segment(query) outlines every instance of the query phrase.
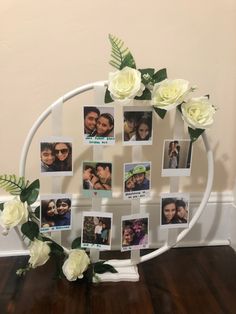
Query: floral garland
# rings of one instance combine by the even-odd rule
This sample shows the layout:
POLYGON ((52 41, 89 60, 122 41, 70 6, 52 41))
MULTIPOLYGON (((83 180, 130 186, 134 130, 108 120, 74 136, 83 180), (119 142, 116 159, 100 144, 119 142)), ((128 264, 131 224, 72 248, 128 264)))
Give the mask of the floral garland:
MULTIPOLYGON (((111 59, 110 64, 115 67, 117 71, 109 74, 108 84, 105 95, 105 102, 116 102, 122 104, 126 104, 134 99, 141 100, 150 100, 155 112, 163 119, 168 111, 177 108, 181 113, 183 120, 188 124, 188 130, 191 140, 194 141, 213 123, 213 119, 216 109, 209 101, 209 96, 187 99, 190 93, 196 89, 187 81, 182 79, 168 80, 166 69, 162 69, 156 72, 151 68, 137 70, 134 59, 128 48, 124 48, 124 43, 119 39, 109 34, 109 39, 111 43, 112 47, 111 59)), ((50 258, 54 258, 57 264, 57 274, 60 278, 64 276, 70 281, 74 281, 80 279, 84 276, 91 281, 99 281, 98 274, 106 272, 117 273, 116 269, 103 261, 92 263, 88 255, 85 250, 81 248, 81 238, 79 237, 73 240, 70 251, 57 243, 51 238, 40 232, 39 227, 39 214, 40 210, 39 205, 33 212, 31 205, 37 200, 39 193, 40 183, 38 179, 31 183, 23 177, 17 177, 14 175, 0 175, 0 187, 15 197, 11 200, 0 204, 0 224, 3 228, 2 235, 7 235, 11 229, 17 226, 21 226, 21 231, 23 238, 29 240, 29 253, 30 257, 27 266, 16 271, 18 275, 23 275, 29 270, 45 264, 50 258)))
POLYGON ((118 70, 109 74, 108 85, 105 96, 105 102, 111 102, 115 101, 121 104, 127 104, 134 99, 141 100, 150 100, 155 112, 163 119, 168 111, 177 108, 181 113, 183 120, 188 124, 188 132, 193 143, 213 122, 213 119, 216 109, 209 101, 209 96, 205 96, 193 98, 188 98, 189 94, 194 91, 197 87, 192 87, 188 81, 183 79, 177 79, 171 80, 167 79, 167 72, 165 68, 155 72, 154 68, 140 69, 136 69, 136 63, 129 49, 124 47, 124 42, 112 35, 108 35, 112 46, 111 59, 110 64, 118 70))

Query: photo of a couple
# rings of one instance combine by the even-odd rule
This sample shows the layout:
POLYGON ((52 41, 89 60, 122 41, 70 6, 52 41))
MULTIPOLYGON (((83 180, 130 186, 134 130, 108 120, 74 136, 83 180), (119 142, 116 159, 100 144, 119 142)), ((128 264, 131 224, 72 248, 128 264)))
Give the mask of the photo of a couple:
POLYGON ((99 216, 98 217, 99 212, 85 212, 83 213, 82 226, 82 247, 91 247, 104 248, 108 249, 110 247, 111 243, 111 235, 112 219, 112 215, 111 213, 107 213, 103 216, 101 216, 101 212, 99 216))
POLYGON ((124 107, 124 123, 123 138, 124 144, 134 145, 141 144, 151 144, 152 142, 152 111, 133 111, 134 109, 131 111, 128 110, 128 107, 124 107))
POLYGON ((58 229, 62 230, 65 229, 69 229, 71 226, 71 199, 66 197, 68 195, 60 195, 61 198, 57 198, 45 199, 41 200, 40 215, 40 227, 41 231, 50 231, 58 229))
POLYGON ((61 172, 69 172, 69 174, 72 170, 72 143, 70 142, 61 142, 57 141, 59 142, 41 142, 40 145, 40 151, 41 169, 41 173, 46 173, 50 175, 51 174, 61 172))
POLYGON ((99 143, 99 140, 108 140, 107 144, 108 143, 113 140, 114 140, 114 108, 110 107, 102 107, 84 106, 84 138, 86 143, 89 143, 94 144, 99 143))
POLYGON ((86 190, 111 190, 112 188, 112 165, 111 163, 101 162, 98 163, 94 162, 84 162, 83 165, 83 189, 86 190))
POLYGON ((143 163, 135 164, 137 163, 125 164, 124 167, 124 193, 131 192, 142 191, 146 191, 150 189, 150 170, 151 166, 149 162, 145 162, 147 163, 143 163))
POLYGON ((122 224, 122 248, 123 250, 135 248, 146 247, 148 246, 148 217, 133 218, 132 215, 130 217, 126 216, 123 217, 122 224))
POLYGON ((176 228, 180 227, 180 223, 181 224, 186 227, 188 223, 189 219, 188 200, 188 196, 184 195, 177 195, 173 194, 173 195, 169 194, 168 197, 162 197, 161 200, 161 225, 168 225, 165 227, 174 227, 169 225, 176 225, 176 228))

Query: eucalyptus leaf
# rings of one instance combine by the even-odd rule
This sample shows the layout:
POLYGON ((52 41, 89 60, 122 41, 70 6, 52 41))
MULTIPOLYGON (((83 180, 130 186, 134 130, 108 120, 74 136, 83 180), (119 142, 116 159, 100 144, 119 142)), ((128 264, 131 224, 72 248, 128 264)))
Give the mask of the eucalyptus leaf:
POLYGON ((107 88, 106 90, 105 95, 105 103, 109 103, 114 101, 111 97, 110 92, 107 88))
POLYGON ((36 239, 39 233, 39 229, 38 225, 35 222, 29 221, 25 223, 21 226, 21 232, 32 241, 33 241, 35 237, 36 239))
POLYGON ((26 201, 28 205, 30 205, 34 203, 37 199, 39 193, 39 189, 40 185, 39 179, 38 179, 34 181, 27 187, 28 188, 23 189, 20 195, 20 198, 22 202, 24 202, 26 201))
POLYGON ((164 68, 156 72, 153 76, 153 80, 154 84, 162 81, 166 79, 167 79, 167 72, 166 68, 164 68))
POLYGON ((71 245, 72 250, 73 249, 77 249, 81 248, 81 237, 77 237, 79 238, 74 239, 71 245))
POLYGON ((188 127, 188 131, 191 141, 194 142, 200 137, 205 130, 206 129, 193 129, 190 127, 188 127))
POLYGON ((155 111, 159 116, 161 119, 165 119, 164 118, 167 112, 166 110, 155 107, 153 107, 155 111))

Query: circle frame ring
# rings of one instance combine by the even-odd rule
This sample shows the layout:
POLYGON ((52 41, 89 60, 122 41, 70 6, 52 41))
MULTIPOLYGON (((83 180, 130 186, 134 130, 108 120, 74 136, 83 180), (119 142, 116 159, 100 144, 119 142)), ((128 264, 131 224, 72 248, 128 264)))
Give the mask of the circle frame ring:
MULTIPOLYGON (((151 259, 160 255, 176 245, 179 242, 188 234, 195 224, 199 218, 203 211, 206 206, 209 199, 212 187, 214 174, 214 166, 213 155, 208 141, 207 136, 205 132, 201 135, 203 140, 206 152, 208 165, 207 177, 207 181, 203 197, 199 206, 191 220, 187 229, 185 229, 179 233, 177 237, 175 242, 170 244, 166 243, 161 247, 145 255, 141 256, 138 261, 132 261, 131 259, 119 260, 110 260, 109 263, 116 267, 122 267, 134 265, 147 261, 151 259)), ((77 88, 67 93, 63 96, 59 98, 46 109, 38 118, 33 125, 28 134, 25 140, 21 153, 19 168, 19 176, 25 176, 25 169, 28 152, 32 141, 34 136, 41 125, 44 121, 52 112, 52 111, 58 104, 63 103, 80 94, 95 88, 98 86, 107 86, 107 81, 98 81, 93 83, 87 84, 77 88)))

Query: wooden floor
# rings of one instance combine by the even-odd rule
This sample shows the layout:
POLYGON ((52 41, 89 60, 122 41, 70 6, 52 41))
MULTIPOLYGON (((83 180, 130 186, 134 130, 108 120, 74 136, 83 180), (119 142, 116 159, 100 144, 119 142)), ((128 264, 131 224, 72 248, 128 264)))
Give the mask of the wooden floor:
POLYGON ((25 314, 46 313, 68 314, 66 313, 119 314, 180 313, 201 314, 236 313, 236 254, 229 246, 218 247, 189 248, 173 249, 150 261, 139 265, 140 281, 135 283, 101 283, 97 285, 60 280, 56 281, 52 279, 54 264, 50 262, 44 266, 30 272, 25 277, 20 278, 15 275, 15 271, 26 263, 27 257, 16 257, 0 258, 0 314, 10 313, 25 314))

